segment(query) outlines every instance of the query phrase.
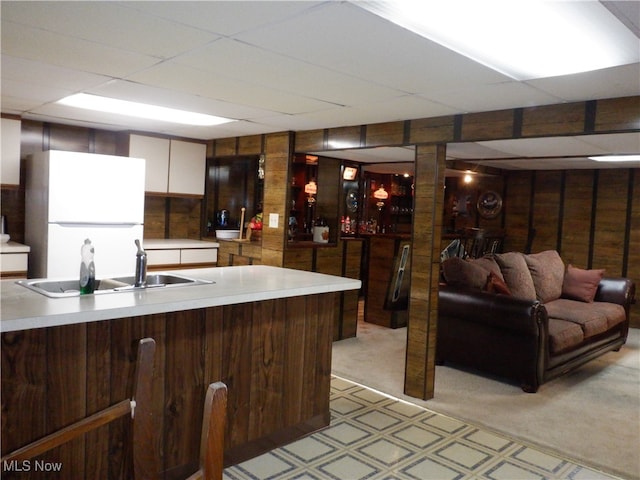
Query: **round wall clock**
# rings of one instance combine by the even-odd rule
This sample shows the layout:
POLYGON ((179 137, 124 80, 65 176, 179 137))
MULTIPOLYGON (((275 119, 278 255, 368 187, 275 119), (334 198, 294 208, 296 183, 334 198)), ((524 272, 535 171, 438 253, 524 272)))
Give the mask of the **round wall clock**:
POLYGON ((493 191, 487 191, 480 195, 477 202, 477 209, 480 215, 484 218, 489 219, 494 218, 498 216, 502 208, 502 198, 497 192, 493 191))

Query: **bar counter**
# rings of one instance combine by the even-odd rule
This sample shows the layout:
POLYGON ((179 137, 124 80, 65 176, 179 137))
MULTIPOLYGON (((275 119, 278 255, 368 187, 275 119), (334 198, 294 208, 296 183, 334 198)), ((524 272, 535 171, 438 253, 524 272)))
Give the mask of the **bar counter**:
MULTIPOLYGON (((266 266, 243 266, 172 272, 216 282, 212 284, 77 297, 50 299, 7 280, 0 283, 2 290, 2 450, 4 454, 131 396, 137 341, 147 336, 156 339, 153 412, 157 412, 156 433, 163 478, 184 478, 197 467, 205 388, 214 381, 223 381, 229 389, 225 443, 225 464, 231 465, 287 443, 328 425, 332 334, 340 292, 360 288, 360 280, 266 266)), ((47 472, 47 478, 73 479, 96 478, 127 479, 132 477, 130 427, 124 418, 41 456, 40 460, 62 464, 60 475, 47 472)), ((33 472, 2 472, 10 478, 45 478, 33 472)))

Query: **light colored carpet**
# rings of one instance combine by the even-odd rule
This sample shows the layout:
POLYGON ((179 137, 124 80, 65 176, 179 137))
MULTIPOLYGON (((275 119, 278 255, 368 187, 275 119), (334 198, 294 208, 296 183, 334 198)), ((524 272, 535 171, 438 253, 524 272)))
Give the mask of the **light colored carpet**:
POLYGON ((627 479, 640 479, 640 329, 631 329, 627 343, 619 352, 611 352, 571 373, 543 385, 536 394, 526 394, 516 385, 466 371, 445 366, 436 368, 435 399, 424 401, 403 394, 406 328, 393 330, 359 321, 357 337, 333 343, 333 374, 436 411, 564 455, 578 462, 627 479))

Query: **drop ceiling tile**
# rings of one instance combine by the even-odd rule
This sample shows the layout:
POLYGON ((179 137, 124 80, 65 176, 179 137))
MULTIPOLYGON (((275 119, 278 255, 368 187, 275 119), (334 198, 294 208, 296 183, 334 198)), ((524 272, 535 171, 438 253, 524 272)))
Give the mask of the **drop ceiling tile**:
POLYGON ((355 106, 354 111, 362 113, 367 118, 372 119, 372 123, 434 117, 449 115, 457 113, 457 111, 441 103, 432 101, 420 95, 403 95, 397 97, 379 100, 372 99, 372 100, 355 106))
POLYGON ((283 130, 270 124, 263 124, 259 122, 240 121, 214 127, 210 127, 208 134, 199 138, 207 139, 224 138, 239 136, 264 134, 266 133, 281 132, 283 130))
POLYGON ((54 103, 45 104, 31 110, 30 113, 52 118, 64 118, 73 119, 74 125, 78 122, 88 122, 94 125, 100 125, 100 128, 111 130, 122 130, 121 125, 127 125, 128 129, 154 131, 154 128, 164 123, 155 120, 138 118, 126 116, 75 108, 54 103))
POLYGON ((171 90, 174 89, 179 91, 186 89, 192 93, 211 98, 223 99, 227 102, 280 113, 286 113, 290 114, 320 110, 327 108, 329 104, 321 101, 261 86, 259 83, 252 83, 250 78, 245 81, 229 78, 221 74, 214 74, 175 64, 166 62, 129 77, 130 80, 171 90))
POLYGON ((593 161, 586 158, 556 158, 534 159, 514 159, 506 160, 484 161, 476 162, 480 165, 503 169, 516 170, 564 170, 587 169, 620 168, 640 168, 640 162, 628 162, 624 164, 616 163, 606 163, 593 161))
POLYGON ((374 81, 370 81, 347 75, 300 60, 274 53, 255 46, 229 39, 225 39, 213 43, 203 48, 193 51, 174 59, 176 63, 207 71, 217 75, 223 72, 225 77, 242 80, 251 83, 258 83, 269 88, 341 105, 353 105, 357 103, 374 99, 397 96, 401 93, 396 89, 381 86, 374 81))
POLYGON ((110 47, 79 39, 17 24, 3 21, 2 26, 2 54, 67 68, 74 68, 80 71, 117 77, 125 76, 130 73, 157 63, 160 59, 110 47), (42 47, 47 44, 47 48, 42 47))
POLYGON ((3 74, 2 81, 3 92, 7 83, 12 81, 24 84, 24 88, 37 97, 42 96, 43 91, 49 90, 64 91, 66 95, 72 92, 77 92, 103 84, 109 81, 111 77, 78 71, 41 62, 22 59, 6 55, 2 55, 1 65, 3 74))
POLYGON ((124 50, 156 56, 162 58, 168 58, 186 50, 205 44, 220 37, 211 33, 170 20, 144 14, 136 9, 128 8, 116 2, 40 2, 36 10, 22 2, 11 2, 2 9, 6 20, 48 31, 124 50))
MULTIPOLYGON (((412 118, 446 115, 451 113, 451 109, 441 105, 434 104, 423 99, 407 95, 400 98, 362 104, 353 107, 347 106, 336 106, 321 110, 297 114, 293 119, 297 130, 337 127, 405 120, 412 118)), ((282 128, 286 128, 286 124, 282 124, 282 128)))
POLYGON ((127 80, 141 85, 161 88, 171 91, 183 92, 210 98, 224 98, 228 101, 238 101, 237 95, 246 84, 246 82, 228 77, 221 73, 216 73, 171 62, 164 62, 147 69, 140 71, 128 76, 127 80))
POLYGON ((580 141, 599 149, 604 152, 609 153, 640 153, 640 132, 635 133, 615 134, 592 135, 579 137, 575 137, 580 141))
POLYGON ((162 18, 169 19, 207 31, 229 36, 246 31, 253 30, 265 25, 277 24, 283 20, 295 17, 307 11, 320 7, 327 2, 299 1, 246 1, 185 1, 175 2, 169 1, 121 2, 126 6, 162 18))
POLYGON ((110 97, 134 100, 147 103, 188 110, 236 119, 253 119, 272 116, 273 112, 207 97, 191 93, 187 91, 179 91, 122 80, 115 80, 96 88, 90 89, 88 93, 110 97))
MULTIPOLYGON (((640 65, 636 64, 590 73, 518 83, 371 14, 352 2, 129 2, 0 2, 2 29, 2 112, 37 110, 40 104, 69 91, 89 91, 93 93, 139 99, 230 117, 250 120, 207 131, 163 123, 148 124, 92 118, 87 125, 103 125, 115 129, 139 128, 189 137, 211 134, 211 138, 285 130, 300 130, 429 117, 460 113, 640 94, 640 65)), ((627 145, 628 139, 609 140, 580 137, 581 149, 572 144, 572 150, 613 149, 627 145)), ((83 124, 68 111, 47 111, 46 121, 83 124)), ((552 153, 550 141, 518 148, 507 145, 507 156, 521 150, 552 153)))
POLYGON ((466 143, 453 143, 447 144, 446 154, 447 160, 459 160, 478 159, 495 158, 508 158, 513 156, 511 153, 507 153, 498 149, 492 148, 488 146, 471 142, 466 143))
POLYGON ((194 127, 188 126, 167 124, 163 126, 158 126, 157 132, 203 140, 208 140, 218 138, 224 138, 249 135, 269 133, 278 131, 282 131, 272 127, 245 121, 236 122, 210 127, 194 127))
POLYGON ((563 156, 589 155, 602 153, 602 149, 595 146, 589 145, 575 137, 552 137, 548 138, 519 139, 478 142, 478 144, 516 156, 523 157, 540 157, 563 156))
POLYGON ((33 108, 38 106, 40 103, 30 98, 26 97, 20 97, 16 96, 8 95, 3 92, 0 102, 2 114, 3 113, 21 115, 33 108))
POLYGON ((351 107, 344 107, 334 106, 323 110, 318 110, 311 113, 301 113, 293 115, 277 115, 266 118, 257 119, 256 122, 263 122, 269 125, 274 126, 280 131, 291 130, 290 125, 295 124, 295 131, 301 131, 353 125, 353 119, 349 114, 351 107))
POLYGON ((533 80, 525 82, 533 87, 568 102, 595 99, 640 95, 640 63, 627 65, 571 75, 533 80))
POLYGON ((322 66, 410 93, 421 93, 441 85, 455 85, 466 81, 464 76, 471 76, 479 83, 503 81, 506 77, 450 51, 434 43, 346 2, 331 2, 324 8, 315 10, 292 21, 238 35, 235 38, 271 51, 303 60, 316 65, 322 66), (448 63, 447 68, 438 68, 439 63, 446 56, 448 63))
POLYGON ((468 83, 462 89, 450 89, 445 87, 441 90, 433 91, 423 94, 425 98, 436 101, 448 106, 457 112, 475 112, 558 103, 559 99, 545 92, 540 91, 521 82, 509 81, 499 83, 478 85, 472 78, 467 78, 468 83))
POLYGON ((514 159, 508 160, 494 160, 492 161, 486 160, 475 162, 468 162, 471 163, 475 163, 479 165, 501 169, 518 170, 536 170, 536 164, 539 168, 542 164, 524 160, 514 159))
POLYGON ((11 80, 2 80, 2 98, 9 97, 20 98, 24 99, 29 106, 27 110, 31 109, 40 105, 56 101, 74 92, 51 86, 43 87, 37 83, 26 82, 11 80))

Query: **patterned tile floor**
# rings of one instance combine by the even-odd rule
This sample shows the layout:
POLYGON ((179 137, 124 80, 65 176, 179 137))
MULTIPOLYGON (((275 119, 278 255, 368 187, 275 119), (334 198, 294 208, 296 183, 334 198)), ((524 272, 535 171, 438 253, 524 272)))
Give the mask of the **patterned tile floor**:
POLYGON ((334 376, 331 385, 331 423, 329 427, 305 438, 225 470, 224 478, 228 480, 264 480, 271 479, 322 480, 326 479, 347 480, 365 479, 378 480, 441 480, 482 478, 500 480, 531 479, 562 479, 591 480, 616 478, 532 447, 475 427, 457 420, 393 398, 334 376))

